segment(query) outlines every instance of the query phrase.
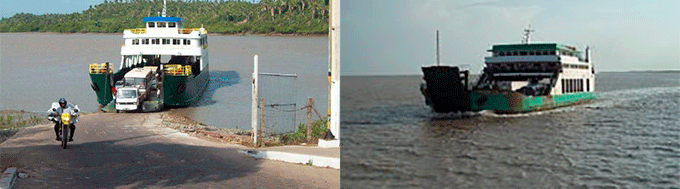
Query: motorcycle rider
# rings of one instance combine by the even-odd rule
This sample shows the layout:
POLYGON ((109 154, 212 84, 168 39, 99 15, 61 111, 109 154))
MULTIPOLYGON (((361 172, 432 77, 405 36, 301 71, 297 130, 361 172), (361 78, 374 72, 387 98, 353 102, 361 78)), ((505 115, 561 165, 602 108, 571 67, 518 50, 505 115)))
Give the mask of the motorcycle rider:
POLYGON ((78 107, 73 105, 73 104, 67 102, 65 98, 60 98, 58 102, 59 106, 57 107, 53 107, 51 110, 51 115, 49 119, 55 122, 54 130, 56 135, 56 140, 59 141, 61 140, 59 133, 61 129, 58 124, 58 116, 65 112, 70 113, 75 115, 76 117, 73 118, 75 121, 69 125, 70 133, 68 141, 73 141, 73 137, 75 129, 75 122, 77 122, 77 114, 79 111, 78 107))

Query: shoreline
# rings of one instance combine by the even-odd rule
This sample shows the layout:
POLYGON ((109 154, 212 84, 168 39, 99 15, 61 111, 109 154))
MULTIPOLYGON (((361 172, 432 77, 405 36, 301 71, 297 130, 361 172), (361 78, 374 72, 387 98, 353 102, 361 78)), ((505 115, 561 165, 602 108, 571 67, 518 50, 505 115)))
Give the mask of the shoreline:
MULTIPOLYGON (((312 34, 292 33, 288 34, 284 33, 268 33, 264 34, 258 33, 243 32, 241 33, 226 34, 224 33, 208 33, 209 36, 232 36, 255 37, 328 37, 328 34, 312 34)), ((61 35, 82 34, 86 34, 109 35, 123 35, 123 32, 102 33, 92 32, 72 32, 67 33, 61 32, 0 32, 0 34, 54 34, 61 35)))
MULTIPOLYGON (((161 119, 161 127, 167 127, 200 139, 214 142, 238 145, 251 148, 255 146, 252 140, 252 130, 229 128, 220 128, 202 123, 191 119, 185 116, 170 112, 152 112, 150 113, 140 113, 146 116, 160 115, 161 119)), ((0 110, 0 118, 17 116, 30 117, 36 119, 35 123, 26 123, 22 125, 4 125, 0 120, 0 144, 10 138, 20 130, 41 125, 53 124, 46 119, 44 114, 22 110, 0 110)), ((266 136, 263 143, 265 147, 280 146, 288 145, 281 141, 278 136, 266 136)), ((110 114, 105 112, 98 111, 94 112, 84 112, 80 115, 101 114, 110 114)))

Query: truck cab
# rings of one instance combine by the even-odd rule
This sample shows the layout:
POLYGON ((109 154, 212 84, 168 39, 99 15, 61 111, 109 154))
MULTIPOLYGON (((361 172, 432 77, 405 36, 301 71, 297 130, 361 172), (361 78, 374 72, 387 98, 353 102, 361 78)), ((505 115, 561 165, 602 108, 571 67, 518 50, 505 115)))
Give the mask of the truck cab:
POLYGON ((115 108, 116 107, 116 112, 123 111, 135 111, 140 110, 141 104, 143 100, 139 91, 139 87, 124 87, 117 89, 115 108))

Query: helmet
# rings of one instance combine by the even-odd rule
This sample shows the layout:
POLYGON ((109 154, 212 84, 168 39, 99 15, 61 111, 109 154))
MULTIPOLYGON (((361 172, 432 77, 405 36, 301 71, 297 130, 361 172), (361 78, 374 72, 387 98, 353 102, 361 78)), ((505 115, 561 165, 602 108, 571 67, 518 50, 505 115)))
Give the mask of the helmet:
POLYGON ((60 98, 58 102, 61 108, 66 108, 67 100, 66 102, 65 98, 60 98))

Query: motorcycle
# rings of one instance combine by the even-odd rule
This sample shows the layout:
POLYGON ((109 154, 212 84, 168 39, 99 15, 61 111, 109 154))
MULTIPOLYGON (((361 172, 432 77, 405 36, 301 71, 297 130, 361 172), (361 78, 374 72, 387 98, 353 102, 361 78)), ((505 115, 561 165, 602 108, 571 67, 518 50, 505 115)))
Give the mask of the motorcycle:
POLYGON ((60 131, 58 132, 61 139, 61 145, 63 149, 66 149, 68 141, 70 137, 69 126, 76 123, 79 120, 77 119, 79 110, 77 106, 70 108, 70 107, 63 110, 62 114, 57 113, 57 108, 55 108, 54 103, 49 115, 47 119, 55 123, 56 123, 60 131))

